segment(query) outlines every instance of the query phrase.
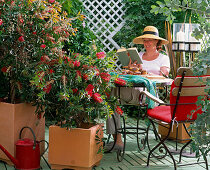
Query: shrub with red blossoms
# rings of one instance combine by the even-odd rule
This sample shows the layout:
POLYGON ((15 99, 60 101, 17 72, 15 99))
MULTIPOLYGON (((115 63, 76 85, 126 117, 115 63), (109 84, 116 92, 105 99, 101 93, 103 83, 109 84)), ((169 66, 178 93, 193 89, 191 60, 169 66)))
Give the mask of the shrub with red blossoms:
POLYGON ((79 128, 82 122, 94 122, 97 117, 110 117, 110 115, 117 111, 120 113, 122 113, 118 105, 117 100, 114 96, 110 96, 111 88, 115 86, 115 81, 116 77, 111 76, 107 70, 112 69, 114 64, 110 62, 114 56, 107 53, 107 60, 103 60, 99 57, 98 59, 97 53, 101 53, 93 49, 90 51, 90 55, 84 55, 80 54, 75 59, 75 54, 66 55, 61 58, 58 62, 51 66, 48 62, 43 62, 39 65, 40 71, 52 69, 56 72, 50 75, 46 74, 42 77, 41 86, 40 85, 40 78, 34 77, 32 82, 36 86, 37 90, 41 90, 44 85, 51 80, 54 80, 50 92, 45 89, 44 94, 42 90, 38 95, 43 102, 48 101, 48 108, 51 108, 56 111, 55 119, 59 120, 63 120, 67 117, 72 118, 67 120, 65 126, 71 127, 74 125, 79 128), (65 74, 65 81, 62 79, 65 74), (70 65, 68 61, 72 61, 70 65))
POLYGON ((115 110, 117 114, 118 113, 120 115, 124 114, 123 113, 123 111, 118 105, 115 110))
POLYGON ((125 86, 126 85, 126 81, 121 78, 116 78, 114 82, 116 82, 114 83, 121 86, 125 86))
POLYGON ((100 94, 98 93, 94 93, 92 96, 93 100, 94 100, 99 103, 102 103, 103 101, 103 99, 102 99, 100 94))
POLYGON ((1 89, 5 88, 6 93, 1 96, 8 102, 15 103, 19 99, 23 102, 31 102, 36 106, 39 113, 45 110, 45 114, 53 113, 55 122, 66 122, 65 127, 80 127, 81 123, 90 123, 95 122, 97 117, 109 117, 113 114, 118 103, 115 97, 106 95, 111 93, 111 88, 115 86, 115 77, 109 75, 109 71, 113 71, 115 54, 113 53, 106 53, 96 46, 92 40, 86 39, 93 44, 84 45, 85 50, 81 52, 81 49, 75 48, 64 51, 64 42, 68 42, 72 43, 72 37, 77 36, 78 29, 73 26, 78 26, 77 20, 82 21, 85 17, 81 13, 69 19, 66 12, 62 10, 60 3, 55 0, 49 0, 45 1, 41 0, 6 0, 0 2, 0 69, 1 69, 0 80, 5 82, 5 86, 0 88, 1 89))
POLYGON ((44 49, 46 48, 46 45, 45 44, 41 44, 41 46, 40 47, 44 49))
POLYGON ((111 75, 109 73, 105 73, 103 71, 100 75, 103 80, 107 82, 109 82, 111 78, 111 75))
POLYGON ((100 59, 104 59, 105 57, 105 53, 103 52, 100 52, 96 53, 97 58, 100 59))
MULTIPOLYGON (((44 62, 46 64, 54 64, 54 61, 59 62, 64 55, 62 51, 65 40, 68 40, 66 35, 75 35, 78 29, 73 27, 72 20, 83 20, 84 15, 80 14, 69 19, 66 12, 62 10, 61 4, 55 0, 44 1, 42 0, 6 0, 0 1, 0 56, 1 81, 4 81, 4 86, 0 87, 1 97, 5 99, 6 102, 12 103, 16 103, 16 101, 27 102, 34 102, 38 107, 37 93, 31 85, 31 80, 37 72, 37 68, 44 62), (21 90, 17 85, 20 82, 22 86, 21 90), (5 67, 9 68, 5 72, 5 67)), ((50 94, 50 86, 46 86, 42 80, 38 86, 41 87, 41 92, 50 94)), ((51 75, 49 71, 51 68, 47 67, 45 71, 45 77, 48 73, 51 75)), ((37 73, 37 78, 41 79, 37 73)))

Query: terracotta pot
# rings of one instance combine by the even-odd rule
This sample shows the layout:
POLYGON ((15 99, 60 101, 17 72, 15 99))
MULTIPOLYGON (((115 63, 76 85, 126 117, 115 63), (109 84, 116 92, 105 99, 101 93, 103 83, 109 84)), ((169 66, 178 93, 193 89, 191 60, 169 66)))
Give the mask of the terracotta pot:
MULTIPOLYGON (((184 127, 182 123, 179 123, 178 128, 178 136, 177 138, 179 139, 178 142, 181 143, 185 143, 189 141, 190 140, 185 140, 190 138, 186 131, 185 131, 184 127)), ((167 137, 166 136, 168 133, 168 129, 166 127, 170 127, 168 126, 170 125, 166 125, 164 123, 164 126, 167 126, 165 127, 161 126, 160 124, 158 127, 158 132, 161 136, 161 138, 167 137)), ((177 129, 176 130, 177 125, 176 122, 173 126, 173 131, 171 131, 169 135, 169 139, 173 139, 172 140, 176 139, 176 137, 177 129)), ((185 123, 187 128, 190 126, 190 123, 185 123)))
MULTIPOLYGON (((27 126, 31 127, 36 135, 37 141, 45 139, 45 119, 41 117, 40 121, 35 114, 36 107, 34 107, 30 104, 21 103, 19 104, 12 104, 8 103, 0 102, 0 141, 1 145, 7 149, 14 157, 15 155, 15 144, 19 138, 19 133, 22 128, 22 127, 27 126)), ((0 149, 0 160, 4 161, 10 165, 14 165, 12 163, 2 151, 0 149)), ((26 129, 27 130, 24 130, 21 136, 23 138, 28 138, 33 139, 33 137, 30 131, 26 129)), ((40 144, 41 152, 42 154, 45 148, 45 147, 44 143, 40 144)))
POLYGON ((98 136, 103 139, 103 135, 102 124, 100 124, 87 129, 78 128, 67 130, 65 128, 61 128, 57 126, 50 126, 49 131, 49 147, 48 160, 51 165, 52 170, 53 169, 92 169, 93 166, 98 165, 103 155, 102 153, 97 153, 99 149, 99 147, 103 145, 102 141, 100 144, 96 144, 96 134, 98 129, 100 129, 98 136))

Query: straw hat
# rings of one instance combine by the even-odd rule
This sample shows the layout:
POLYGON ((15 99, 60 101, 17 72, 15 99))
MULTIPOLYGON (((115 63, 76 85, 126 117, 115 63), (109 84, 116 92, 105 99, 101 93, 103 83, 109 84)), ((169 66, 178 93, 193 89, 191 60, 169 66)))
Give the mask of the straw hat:
POLYGON ((153 26, 149 26, 145 27, 143 31, 143 35, 135 38, 133 41, 134 44, 143 44, 143 39, 145 38, 149 38, 154 39, 161 40, 161 45, 168 44, 168 40, 164 39, 160 37, 159 38, 159 33, 157 28, 153 26))

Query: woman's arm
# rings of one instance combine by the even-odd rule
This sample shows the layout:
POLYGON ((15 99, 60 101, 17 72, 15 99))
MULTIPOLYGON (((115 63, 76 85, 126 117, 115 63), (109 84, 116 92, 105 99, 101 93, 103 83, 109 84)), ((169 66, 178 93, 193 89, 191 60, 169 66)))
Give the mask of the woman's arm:
POLYGON ((169 68, 165 66, 161 66, 163 67, 160 67, 160 75, 163 75, 168 76, 169 74, 169 68))

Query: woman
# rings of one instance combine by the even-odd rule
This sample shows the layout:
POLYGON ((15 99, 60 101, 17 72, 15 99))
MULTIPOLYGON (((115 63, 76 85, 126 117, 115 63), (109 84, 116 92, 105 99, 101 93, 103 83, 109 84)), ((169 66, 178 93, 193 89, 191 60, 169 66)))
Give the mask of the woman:
MULTIPOLYGON (((159 36, 158 30, 156 27, 152 26, 148 26, 144 28, 143 35, 136 37, 133 41, 134 44, 144 44, 145 52, 140 52, 140 60, 141 58, 143 64, 140 65, 135 62, 133 63, 130 62, 129 65, 133 67, 139 67, 143 70, 144 70, 149 74, 162 75, 167 76, 169 75, 170 65, 169 57, 160 53, 159 51, 161 50, 161 46, 168 43, 168 41, 160 37, 159 36)), ((141 88, 121 88, 120 92, 121 100, 124 101, 129 104, 134 104, 134 105, 139 103, 139 97, 141 88)), ((108 134, 112 134, 116 131, 115 130, 114 124, 112 118, 107 119, 107 132, 108 134)), ((115 149, 122 149, 123 147, 123 143, 121 138, 121 134, 117 134, 117 136, 113 135, 114 138, 117 137, 117 140, 115 145, 115 149)), ((119 115, 115 114, 115 117, 117 128, 121 127, 120 123, 120 119, 119 115)), ((105 150, 109 150, 112 147, 113 143, 111 143, 105 146, 105 150)), ((116 91, 118 90, 114 90, 113 94, 117 96, 116 91)))
POLYGON ((169 57, 160 53, 159 51, 161 50, 161 46, 168 43, 168 41, 164 39, 159 37, 159 34, 157 28, 153 26, 148 26, 144 28, 143 35, 135 38, 133 41, 134 44, 144 44, 144 49, 145 47, 146 52, 140 52, 140 57, 143 63, 142 65, 142 69, 147 71, 149 73, 157 75, 164 75, 168 76, 170 68, 170 66, 169 57))

